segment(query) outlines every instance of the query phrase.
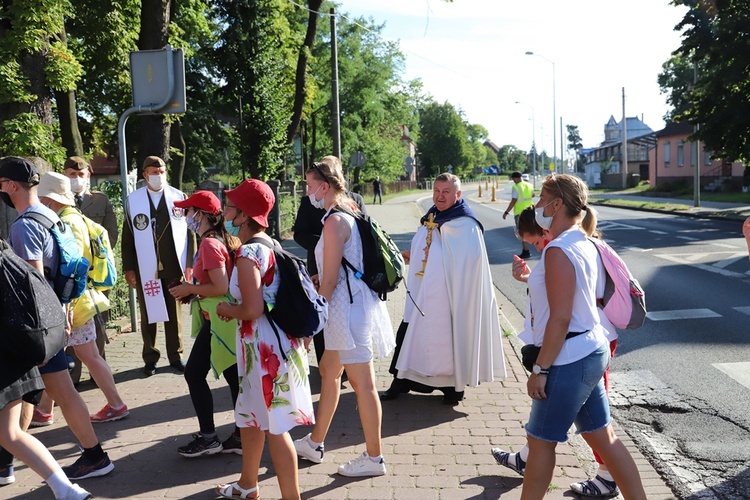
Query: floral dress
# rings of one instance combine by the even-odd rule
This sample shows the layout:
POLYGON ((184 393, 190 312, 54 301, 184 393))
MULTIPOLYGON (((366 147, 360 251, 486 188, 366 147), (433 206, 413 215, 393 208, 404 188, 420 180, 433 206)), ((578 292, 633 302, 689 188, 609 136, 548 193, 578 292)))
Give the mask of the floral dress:
MULTIPOLYGON (((239 377, 239 393, 235 409, 235 419, 238 427, 255 427, 275 435, 282 434, 299 425, 314 425, 313 407, 308 375, 309 369, 307 354, 301 339, 289 337, 278 327, 281 346, 265 314, 253 321, 239 321, 236 339, 237 364, 239 377), (282 349, 287 359, 280 354, 282 349)), ((275 271, 275 262, 272 250, 258 243, 243 245, 237 252, 237 259, 249 258, 260 270, 264 302, 273 304, 279 285, 279 278, 275 271)), ((236 266, 230 282, 230 292, 241 304, 242 300, 236 266)))

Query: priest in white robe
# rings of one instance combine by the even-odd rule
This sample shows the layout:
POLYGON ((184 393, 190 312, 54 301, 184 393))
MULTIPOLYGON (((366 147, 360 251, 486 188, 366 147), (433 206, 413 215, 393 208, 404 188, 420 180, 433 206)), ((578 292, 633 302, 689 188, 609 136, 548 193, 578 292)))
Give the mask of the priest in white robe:
POLYGON ((483 227, 469 206, 461 198, 460 180, 453 174, 443 173, 435 179, 433 194, 434 205, 422 219, 422 224, 412 239, 411 250, 403 253, 406 260, 410 263, 407 284, 413 300, 406 300, 403 322, 397 334, 397 345, 390 371, 395 377, 391 387, 381 395, 381 400, 391 400, 408 391, 429 393, 437 389, 444 393, 443 403, 455 405, 464 398, 464 388, 506 377, 498 308, 483 235, 483 227))

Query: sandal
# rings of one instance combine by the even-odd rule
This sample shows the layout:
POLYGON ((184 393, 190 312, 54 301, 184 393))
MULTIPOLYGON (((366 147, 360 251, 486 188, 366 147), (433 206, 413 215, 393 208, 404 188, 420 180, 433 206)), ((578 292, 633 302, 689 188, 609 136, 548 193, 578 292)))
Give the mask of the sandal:
POLYGON ((259 498, 259 495, 251 497, 248 495, 258 492, 258 486, 252 488, 246 489, 241 488, 238 484, 238 481, 233 483, 216 486, 215 491, 218 495, 224 498, 235 499, 255 499, 259 498))
POLYGON ((498 464, 508 468, 523 476, 525 471, 526 462, 521 459, 519 453, 515 453, 515 461, 510 461, 510 453, 498 448, 492 448, 491 452, 493 456, 498 464))
POLYGON ((603 479, 601 476, 597 475, 592 479, 587 479, 586 481, 570 484, 570 488, 579 495, 588 497, 605 498, 613 497, 619 495, 619 490, 615 482, 603 479))

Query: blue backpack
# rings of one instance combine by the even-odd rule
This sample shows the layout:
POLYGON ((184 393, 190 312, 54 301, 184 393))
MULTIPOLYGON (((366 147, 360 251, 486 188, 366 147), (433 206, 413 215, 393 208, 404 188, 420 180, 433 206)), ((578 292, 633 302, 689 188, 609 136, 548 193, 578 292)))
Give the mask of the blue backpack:
POLYGON ((90 263, 81 253, 78 243, 75 239, 72 229, 62 221, 54 222, 44 215, 38 212, 25 212, 21 217, 32 219, 51 232, 58 250, 58 269, 52 270, 45 268, 45 276, 52 281, 54 290, 62 304, 67 304, 72 300, 80 297, 86 290, 90 263))

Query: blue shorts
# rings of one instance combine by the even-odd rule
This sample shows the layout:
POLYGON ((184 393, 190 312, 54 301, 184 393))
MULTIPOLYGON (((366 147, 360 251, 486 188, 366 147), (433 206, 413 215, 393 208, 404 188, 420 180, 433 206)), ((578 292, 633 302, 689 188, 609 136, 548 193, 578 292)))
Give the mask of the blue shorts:
POLYGON ((41 375, 59 372, 64 370, 68 370, 68 361, 67 356, 65 353, 65 349, 62 349, 43 366, 38 368, 41 375))
POLYGON ((577 433, 593 432, 605 428, 611 421, 609 406, 602 377, 609 363, 609 347, 606 343, 583 359, 566 365, 552 366, 545 387, 546 399, 533 400, 529 421, 526 426, 527 434, 534 438, 550 442, 566 442, 568 438, 567 434, 572 424, 576 425, 577 433))

